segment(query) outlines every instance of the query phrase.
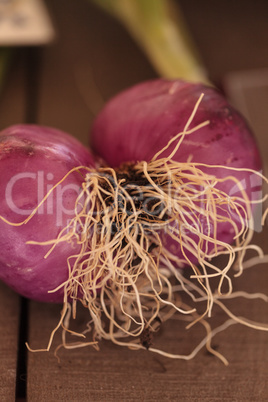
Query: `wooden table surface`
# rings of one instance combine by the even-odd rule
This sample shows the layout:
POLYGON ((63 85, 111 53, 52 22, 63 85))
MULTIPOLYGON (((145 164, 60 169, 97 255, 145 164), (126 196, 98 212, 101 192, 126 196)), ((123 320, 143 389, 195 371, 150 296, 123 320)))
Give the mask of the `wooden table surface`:
MULTIPOLYGON (((59 351, 60 362, 54 357, 53 350, 48 353, 30 353, 26 351, 25 340, 34 348, 46 347, 50 333, 59 318, 61 306, 38 303, 22 299, 4 285, 0 283, 0 401, 131 401, 268 401, 268 334, 237 325, 216 336, 214 343, 217 348, 231 363, 227 367, 202 349, 192 361, 172 360, 144 351, 133 352, 102 341, 100 351, 91 348, 59 351)), ((46 0, 57 32, 57 38, 53 44, 42 48, 21 48, 16 50, 0 99, 0 128, 22 122, 43 124, 65 130, 80 139, 84 144, 88 144, 88 135, 94 117, 105 101, 122 89, 143 80, 156 77, 154 70, 136 45, 118 23, 85 0, 46 0)), ((243 71, 268 67, 267 45, 268 41, 268 4, 266 0, 256 2, 227 0, 223 2, 184 0, 180 3, 211 78, 217 84, 224 83, 234 99, 233 82, 227 76, 232 71, 243 71)), ((267 75, 263 74, 266 85, 253 86, 242 94, 249 104, 251 124, 255 127, 260 144, 266 144, 268 124, 266 113, 268 102, 268 90, 267 75)), ((166 323, 158 335, 160 345, 176 352, 189 353, 195 346, 202 335, 197 326, 187 335, 179 322, 171 321, 166 323)), ((264 265, 245 273, 237 286, 268 293, 268 267, 264 265)), ((252 301, 234 306, 240 313, 257 320, 268 322, 268 308, 265 303, 252 301)), ((268 253, 267 237, 268 231, 266 227, 264 232, 256 235, 256 240, 268 253)), ((223 319, 220 314, 212 318, 215 325, 223 319)), ((54 341, 55 347, 60 341, 60 333, 54 341)), ((82 314, 79 324, 87 317, 82 314)), ((265 146, 262 150, 265 158, 265 146)))

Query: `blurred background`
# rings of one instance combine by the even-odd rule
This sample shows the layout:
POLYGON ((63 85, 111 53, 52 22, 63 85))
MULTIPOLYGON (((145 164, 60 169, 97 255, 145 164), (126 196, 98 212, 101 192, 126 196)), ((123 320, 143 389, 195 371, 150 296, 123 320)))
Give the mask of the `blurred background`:
MULTIPOLYGON (((192 0, 77 0, 0 0, 0 17, 1 73, 0 114, 8 100, 7 88, 11 86, 15 89, 19 74, 25 74, 25 83, 32 98, 37 96, 38 100, 29 99, 32 110, 37 102, 35 116, 25 109, 27 116, 21 116, 21 120, 36 120, 40 123, 68 130, 87 142, 86 134, 90 127, 92 120, 105 101, 119 91, 142 80, 153 78, 157 76, 187 76, 187 66, 189 71, 197 66, 204 72, 209 81, 221 88, 229 85, 234 74, 248 74, 246 80, 255 80, 261 76, 267 87, 268 51, 268 2, 264 0, 253 1, 247 0, 216 2, 212 0, 203 0, 199 2, 192 0), (159 60, 172 68, 171 74, 167 67, 159 71, 159 60), (46 108, 49 102, 53 103, 54 113, 50 110, 48 115, 46 108), (155 56, 150 53, 150 49, 156 45, 155 56), (72 117, 65 112, 73 109, 72 117), (38 96, 33 89, 38 86, 38 96), (166 47, 170 47, 169 53, 165 53, 166 47), (175 59, 170 55, 173 50, 175 59)), ((14 115, 10 115, 5 124, 16 123, 14 115)))

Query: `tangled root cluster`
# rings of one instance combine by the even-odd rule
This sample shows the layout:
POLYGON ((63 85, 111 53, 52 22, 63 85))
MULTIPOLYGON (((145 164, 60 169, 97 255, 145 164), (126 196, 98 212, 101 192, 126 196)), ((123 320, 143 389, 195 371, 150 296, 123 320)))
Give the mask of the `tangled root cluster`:
MULTIPOLYGON (((135 164, 126 164, 117 169, 104 167, 97 170, 83 167, 86 174, 81 192, 76 201, 75 215, 58 237, 42 244, 51 246, 47 259, 59 242, 74 242, 80 245, 80 252, 68 258, 69 277, 67 281, 54 291, 64 288, 64 303, 60 321, 52 334, 47 350, 50 348, 55 331, 62 325, 63 331, 63 346, 69 348, 86 346, 90 344, 97 348, 99 339, 107 339, 117 344, 136 349, 145 349, 174 358, 191 359, 204 345, 227 365, 226 359, 211 347, 211 339, 216 333, 237 322, 266 331, 268 327, 236 316, 225 306, 224 300, 246 295, 242 292, 233 292, 232 277, 242 274, 247 250, 254 249, 259 259, 263 258, 261 248, 250 244, 253 232, 252 203, 262 204, 264 200, 250 200, 239 181, 230 174, 231 168, 194 163, 190 159, 185 163, 176 162, 172 159, 185 137, 198 130, 209 122, 205 122, 192 129, 188 129, 198 107, 201 97, 182 132, 173 138, 150 162, 139 162, 135 164), (190 355, 176 355, 154 348, 151 335, 164 322, 175 315, 188 323, 187 328, 199 322, 204 325, 207 335, 190 355), (86 338, 81 341, 72 343, 66 342, 66 334, 70 331, 70 318, 76 316, 77 300, 89 310, 90 321, 85 333, 75 335, 86 338), (211 329, 208 320, 212 313, 215 304, 227 313, 227 322, 215 329, 211 329), (233 236, 234 245, 225 242, 218 237, 219 225, 228 224, 233 236), (228 181, 237 186, 240 194, 232 197, 222 190, 220 184, 228 181), (214 168, 228 169, 228 177, 218 178, 213 174, 214 168), (224 265, 218 268, 215 258, 220 255, 225 256, 224 265), (197 304, 205 301, 204 312, 197 312, 197 304), (172 148, 168 157, 161 157, 162 152, 172 148), (86 340, 90 327, 92 336, 90 341, 86 340), (185 270, 192 273, 186 277, 185 270), (184 294, 189 302, 185 302, 184 294)), ((268 301, 266 295, 254 294, 247 297, 258 297, 268 301)), ((259 172, 251 172, 267 182, 259 172)), ((81 171, 80 167, 71 170, 81 171)))

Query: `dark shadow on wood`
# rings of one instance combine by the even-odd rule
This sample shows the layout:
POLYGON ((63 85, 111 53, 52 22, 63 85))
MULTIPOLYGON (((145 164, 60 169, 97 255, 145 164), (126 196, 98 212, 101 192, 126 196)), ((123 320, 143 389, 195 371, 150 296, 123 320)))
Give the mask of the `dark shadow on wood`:
POLYGON ((19 332, 18 345, 17 372, 16 378, 16 401, 21 401, 26 400, 27 390, 27 349, 25 344, 28 338, 28 300, 22 297, 21 299, 19 332))

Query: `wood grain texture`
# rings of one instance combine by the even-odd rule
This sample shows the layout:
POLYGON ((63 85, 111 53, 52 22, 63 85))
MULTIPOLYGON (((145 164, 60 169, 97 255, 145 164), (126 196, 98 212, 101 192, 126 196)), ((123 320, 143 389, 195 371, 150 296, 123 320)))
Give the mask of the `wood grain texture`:
MULTIPOLYGON (((52 354, 61 340, 59 331, 56 335, 51 351, 47 353, 28 353, 27 392, 27 401, 138 401, 266 401, 268 393, 268 334, 236 325, 215 336, 213 344, 231 363, 227 368, 218 360, 203 350, 192 361, 171 360, 146 351, 134 352, 103 341, 100 345, 100 352, 90 348, 67 350, 60 349, 58 353, 60 361, 52 354)), ((88 133, 94 117, 106 100, 122 89, 137 82, 155 77, 155 73, 142 53, 120 25, 88 2, 81 0, 46 0, 59 36, 53 45, 42 49, 38 84, 36 111, 31 117, 40 124, 49 125, 65 130, 79 138, 84 144, 88 144, 88 133)), ((219 24, 215 16, 219 6, 210 1, 197 2, 188 1, 181 1, 187 17, 211 75, 216 81, 228 71, 240 67, 255 67, 252 57, 248 58, 243 46, 241 50, 243 56, 238 63, 237 51, 230 49, 232 37, 238 35, 239 29, 234 23, 234 16, 229 17, 228 7, 221 4, 219 24), (227 19, 229 30, 223 33, 222 29, 227 19), (221 52, 218 56, 215 51, 221 47, 221 52), (231 56, 226 59, 229 50, 231 56)), ((0 400, 13 401, 15 396, 16 363, 19 298, 1 284, 0 293, 0 379, 0 400)), ((7 84, 0 102, 0 127, 25 121, 29 102, 25 90, 25 66, 17 64, 7 84)), ((30 302, 28 342, 32 348, 46 348, 51 331, 58 323, 61 306, 30 302)), ((166 322, 153 341, 160 347, 175 353, 190 353, 204 335, 204 330, 200 325, 187 332, 179 321, 166 322)), ((235 290, 240 288, 268 293, 268 271, 265 265, 247 272, 235 285, 235 290)), ((267 323, 268 310, 266 303, 240 300, 229 304, 236 313, 267 323)), ((81 311, 72 329, 82 330, 88 319, 86 311, 81 311)), ((251 20, 250 2, 246 1, 245 14, 240 21, 244 35, 251 35, 245 31, 245 21, 251 20)), ((267 240, 268 228, 261 234, 256 234, 256 241, 268 251, 267 240)), ((263 66, 268 62, 265 55, 260 56, 256 47, 256 64, 263 66)), ((219 325, 224 319, 223 314, 219 312, 212 317, 213 326, 219 325)), ((259 2, 263 5, 255 8, 255 19, 263 13, 266 2, 259 2)), ((233 9, 238 16, 238 9, 232 4, 233 9)), ((258 37, 258 31, 253 31, 253 37, 258 37)))
POLYGON ((4 402, 9 402, 15 400, 16 386, 17 362, 18 331, 19 327, 19 312, 20 314, 19 297, 2 283, 0 285, 0 382, 0 400, 4 402))
MULTIPOLYGON (((58 351, 59 363, 52 352, 30 354, 28 370, 28 400, 33 401, 37 400, 104 401, 135 401, 139 400, 150 401, 169 400, 196 401, 206 400, 215 401, 245 401, 250 400, 265 401, 268 390, 267 378, 268 370, 267 334, 244 328, 237 325, 218 335, 213 343, 231 362, 227 368, 219 361, 203 350, 191 361, 170 360, 146 351, 136 352, 121 348, 106 342, 100 342, 100 352, 90 348, 69 351, 63 350, 58 351)), ((203 331, 197 326, 187 334, 182 325, 175 321, 169 321, 154 339, 159 346, 174 352, 189 353, 203 335, 203 331)), ((50 306, 32 302, 30 314, 30 332, 31 346, 36 348, 45 346, 51 330, 56 324, 59 317, 60 306, 50 306)), ((267 317, 267 311, 261 303, 254 306, 250 303, 239 309, 241 314, 254 316, 260 319, 267 317)), ((78 323, 72 329, 82 329, 88 314, 80 312, 78 323)), ((61 341, 58 333, 53 349, 61 341)), ((211 320, 216 325, 222 315, 211 320)), ((255 282, 259 285, 256 278, 249 278, 251 283, 255 282)), ((261 278, 267 282, 267 274, 261 278)))

